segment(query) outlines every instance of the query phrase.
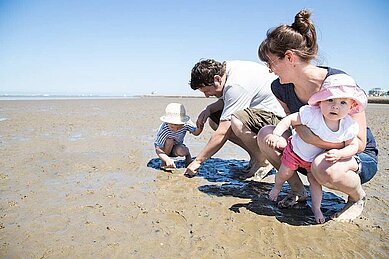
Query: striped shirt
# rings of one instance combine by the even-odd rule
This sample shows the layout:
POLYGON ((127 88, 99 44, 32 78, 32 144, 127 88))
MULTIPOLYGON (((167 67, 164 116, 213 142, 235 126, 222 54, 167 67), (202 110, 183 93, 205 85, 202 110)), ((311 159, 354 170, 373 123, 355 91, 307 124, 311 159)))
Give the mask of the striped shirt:
POLYGON ((167 138, 176 140, 175 141, 175 145, 178 144, 183 144, 184 138, 187 132, 193 133, 196 129, 196 127, 194 123, 190 120, 190 121, 186 122, 182 128, 176 132, 169 129, 168 124, 164 122, 164 123, 161 124, 157 134, 156 139, 154 143, 155 146, 160 146, 158 147, 163 148, 167 138))

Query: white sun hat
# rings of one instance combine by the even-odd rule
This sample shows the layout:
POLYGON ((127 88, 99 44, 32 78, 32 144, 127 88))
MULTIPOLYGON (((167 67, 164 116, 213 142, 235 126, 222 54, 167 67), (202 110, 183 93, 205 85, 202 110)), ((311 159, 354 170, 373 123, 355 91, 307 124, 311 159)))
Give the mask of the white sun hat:
POLYGON ((161 121, 168 123, 175 124, 179 124, 177 125, 184 124, 191 119, 190 118, 190 117, 186 115, 186 111, 184 106, 182 104, 178 103, 171 103, 166 106, 166 107, 164 116, 160 117, 161 121))

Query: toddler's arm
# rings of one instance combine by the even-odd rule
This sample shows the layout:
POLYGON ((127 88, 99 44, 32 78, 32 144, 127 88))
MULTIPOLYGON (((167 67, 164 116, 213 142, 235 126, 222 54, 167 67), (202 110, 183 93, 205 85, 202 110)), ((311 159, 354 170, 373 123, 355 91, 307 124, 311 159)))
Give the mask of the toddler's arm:
POLYGON ((156 153, 161 160, 166 164, 166 167, 171 168, 176 168, 174 161, 174 160, 169 157, 159 146, 155 145, 155 149, 156 153))
POLYGON ((266 142, 270 147, 275 148, 277 147, 277 144, 282 135, 285 131, 289 129, 290 126, 299 125, 301 124, 301 120, 298 112, 291 114, 282 119, 276 126, 272 133, 266 141, 266 142))
POLYGON ((325 155, 325 160, 334 163, 342 159, 349 158, 356 154, 358 150, 359 145, 358 138, 356 137, 352 139, 344 142, 345 145, 346 146, 340 149, 332 149, 326 152, 325 155))

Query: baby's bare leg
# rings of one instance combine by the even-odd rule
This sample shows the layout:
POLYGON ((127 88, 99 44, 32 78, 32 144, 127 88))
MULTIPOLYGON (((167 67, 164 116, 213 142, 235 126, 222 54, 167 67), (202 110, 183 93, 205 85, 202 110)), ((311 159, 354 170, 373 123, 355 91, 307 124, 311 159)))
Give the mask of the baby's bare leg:
POLYGON ((173 151, 176 156, 184 156, 185 158, 185 162, 187 165, 191 163, 192 161, 191 155, 189 149, 185 145, 181 144, 175 146, 173 151))
POLYGON ((269 196, 270 200, 275 201, 276 201, 280 191, 281 191, 282 187, 283 184, 294 174, 294 170, 288 167, 283 164, 281 164, 280 168, 277 173, 275 177, 275 184, 271 191, 269 192, 269 196))
POLYGON ((316 222, 320 224, 326 223, 325 222, 325 218, 321 211, 322 191, 322 187, 316 180, 310 171, 307 175, 308 180, 310 184, 310 188, 312 204, 312 211, 315 217, 316 222))

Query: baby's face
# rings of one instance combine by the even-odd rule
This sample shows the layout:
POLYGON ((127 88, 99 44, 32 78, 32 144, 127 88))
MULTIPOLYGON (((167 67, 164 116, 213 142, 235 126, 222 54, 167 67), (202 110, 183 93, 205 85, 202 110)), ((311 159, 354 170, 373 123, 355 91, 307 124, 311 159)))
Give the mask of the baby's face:
POLYGON ((179 131, 181 129, 185 126, 184 125, 176 124, 174 124, 168 123, 169 129, 175 132, 179 131))
POLYGON ((325 100, 320 102, 320 105, 321 111, 324 117, 330 120, 339 120, 343 118, 349 113, 351 108, 354 101, 352 99, 346 98, 333 98, 335 99, 331 99, 325 100))

